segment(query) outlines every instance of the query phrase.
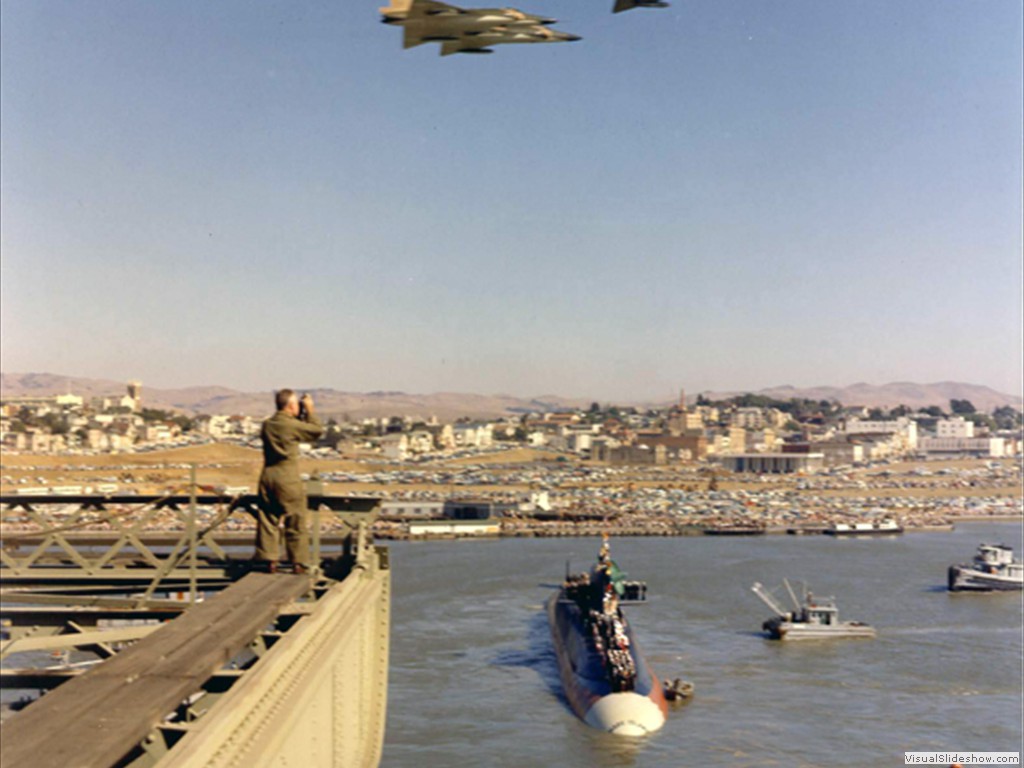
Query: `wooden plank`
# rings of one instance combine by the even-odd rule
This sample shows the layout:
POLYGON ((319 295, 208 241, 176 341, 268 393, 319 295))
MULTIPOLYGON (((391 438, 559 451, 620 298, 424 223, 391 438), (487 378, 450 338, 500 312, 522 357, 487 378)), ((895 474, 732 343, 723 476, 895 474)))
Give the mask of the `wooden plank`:
POLYGON ((280 608, 309 590, 307 577, 252 573, 211 599, 194 606, 141 641, 83 675, 70 680, 6 721, 0 730, 0 765, 46 768, 103 768, 119 761, 188 696, 198 690, 205 680, 247 645, 257 633, 274 619, 280 608))

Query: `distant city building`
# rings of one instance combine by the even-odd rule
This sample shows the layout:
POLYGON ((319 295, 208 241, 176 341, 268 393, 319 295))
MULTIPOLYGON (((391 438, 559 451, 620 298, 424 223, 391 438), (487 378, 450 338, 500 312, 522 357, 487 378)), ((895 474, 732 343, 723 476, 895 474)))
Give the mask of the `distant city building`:
POLYGON ((702 432, 677 435, 653 434, 643 433, 636 436, 636 445, 650 449, 663 448, 665 452, 665 460, 660 463, 700 459, 706 457, 709 451, 708 441, 702 432))
POLYGON ((946 419, 937 421, 935 425, 937 438, 973 438, 975 435, 975 424, 965 419, 961 416, 956 416, 946 419))
POLYGON ((469 447, 482 448, 490 447, 493 443, 493 427, 489 424, 456 424, 453 428, 453 435, 455 447, 465 448, 469 447))
POLYGON ((505 503, 500 503, 485 499, 450 499, 443 502, 443 516, 453 520, 487 520, 499 517, 506 511, 516 506, 505 503))
POLYGON ((592 451, 592 459, 605 462, 613 466, 629 466, 662 465, 667 464, 667 450, 662 444, 654 447, 636 445, 611 447, 606 443, 596 443, 592 451))
POLYGON ((816 453, 822 454, 824 466, 829 467, 843 465, 850 465, 864 460, 864 447, 861 443, 839 440, 827 440, 812 443, 804 442, 783 444, 781 448, 783 453, 801 453, 805 454, 816 453))
POLYGON ((922 438, 919 442, 918 450, 922 453, 930 455, 944 454, 949 455, 1000 457, 1007 455, 1006 448, 1006 441, 1000 437, 936 437, 934 438, 922 438))
POLYGON ((732 425, 754 430, 762 429, 766 423, 765 414, 761 408, 753 407, 739 407, 730 415, 730 422, 732 425))
POLYGON ((403 433, 387 434, 379 439, 379 444, 384 458, 391 460, 403 461, 409 456, 409 447, 408 436, 403 433))
POLYGON ((728 452, 733 453, 742 453, 746 452, 746 440, 747 432, 743 427, 735 426, 728 427, 728 452))
POLYGON ((916 422, 905 417, 901 417, 895 420, 871 420, 849 419, 845 422, 844 430, 847 435, 891 435, 894 452, 902 452, 914 450, 917 446, 918 439, 917 426, 916 422))
POLYGON ((721 456, 719 460, 723 467, 737 473, 776 474, 789 474, 799 472, 813 472, 821 469, 824 463, 823 453, 757 453, 721 456))
POLYGON ((473 536, 497 536, 500 532, 500 523, 496 520, 470 520, 450 519, 448 520, 426 520, 410 522, 408 526, 409 535, 413 537, 422 537, 439 536, 448 537, 473 536))
POLYGON ((135 412, 141 411, 142 407, 142 383, 139 381, 129 381, 127 384, 127 395, 121 399, 121 406, 128 408, 135 412))
POLYGON ((444 504, 440 501, 416 500, 400 500, 388 499, 382 501, 380 507, 380 516, 385 517, 409 517, 428 518, 441 516, 444 504))

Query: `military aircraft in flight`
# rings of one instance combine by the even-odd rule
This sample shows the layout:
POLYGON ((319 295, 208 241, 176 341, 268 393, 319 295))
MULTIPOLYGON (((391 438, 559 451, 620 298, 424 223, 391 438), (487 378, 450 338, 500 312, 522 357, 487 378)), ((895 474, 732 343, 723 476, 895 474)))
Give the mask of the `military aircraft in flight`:
POLYGON ((453 53, 492 53, 488 45, 535 42, 559 42, 576 40, 580 37, 546 28, 557 20, 508 8, 482 8, 466 9, 433 0, 390 0, 391 5, 380 8, 383 23, 403 26, 403 47, 409 48, 428 42, 441 42, 441 56, 453 53))
POLYGON ((616 0, 615 4, 613 8, 613 13, 617 13, 638 7, 651 8, 668 8, 670 4, 661 0, 616 0))
POLYGON ((509 28, 498 26, 484 32, 467 34, 457 40, 441 42, 441 56, 457 53, 469 53, 484 54, 494 52, 488 46, 515 43, 542 43, 579 41, 582 37, 551 29, 545 26, 509 28))

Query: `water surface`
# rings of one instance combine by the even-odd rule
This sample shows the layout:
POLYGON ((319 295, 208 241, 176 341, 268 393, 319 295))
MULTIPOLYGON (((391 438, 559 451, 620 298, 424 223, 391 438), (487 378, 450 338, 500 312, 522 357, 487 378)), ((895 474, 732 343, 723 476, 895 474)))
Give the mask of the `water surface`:
POLYGON ((759 766, 902 765, 904 750, 1022 750, 1022 595, 952 595, 944 591, 947 565, 971 559, 979 542, 1006 542, 1021 551, 1022 526, 1015 523, 970 523, 951 533, 914 533, 892 538, 846 540, 820 536, 613 538, 612 555, 629 575, 649 582, 648 604, 626 608, 643 652, 660 678, 681 677, 696 683, 696 699, 672 713, 663 731, 640 741, 607 736, 584 726, 570 711, 562 695, 543 605, 564 573, 568 557, 577 571, 589 565, 599 546, 599 539, 532 539, 392 543, 394 585, 388 719, 382 768, 423 768, 427 766, 759 766), (763 639, 757 630, 770 612, 749 590, 754 580, 774 586, 784 578, 807 581, 817 595, 836 595, 842 618, 871 622, 878 630, 877 639, 783 644, 763 639))

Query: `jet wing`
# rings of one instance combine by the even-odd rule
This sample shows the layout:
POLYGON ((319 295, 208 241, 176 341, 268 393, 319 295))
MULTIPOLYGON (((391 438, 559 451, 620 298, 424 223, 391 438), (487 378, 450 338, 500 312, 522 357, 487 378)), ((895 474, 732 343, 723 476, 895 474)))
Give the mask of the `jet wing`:
POLYGON ((613 8, 613 13, 619 13, 636 7, 638 3, 634 0, 616 0, 615 4, 613 8))
POLYGON ((442 34, 438 33, 432 34, 429 33, 425 34, 422 28, 418 26, 405 25, 403 32, 403 48, 407 49, 413 47, 429 42, 457 41, 461 38, 456 34, 442 34))

